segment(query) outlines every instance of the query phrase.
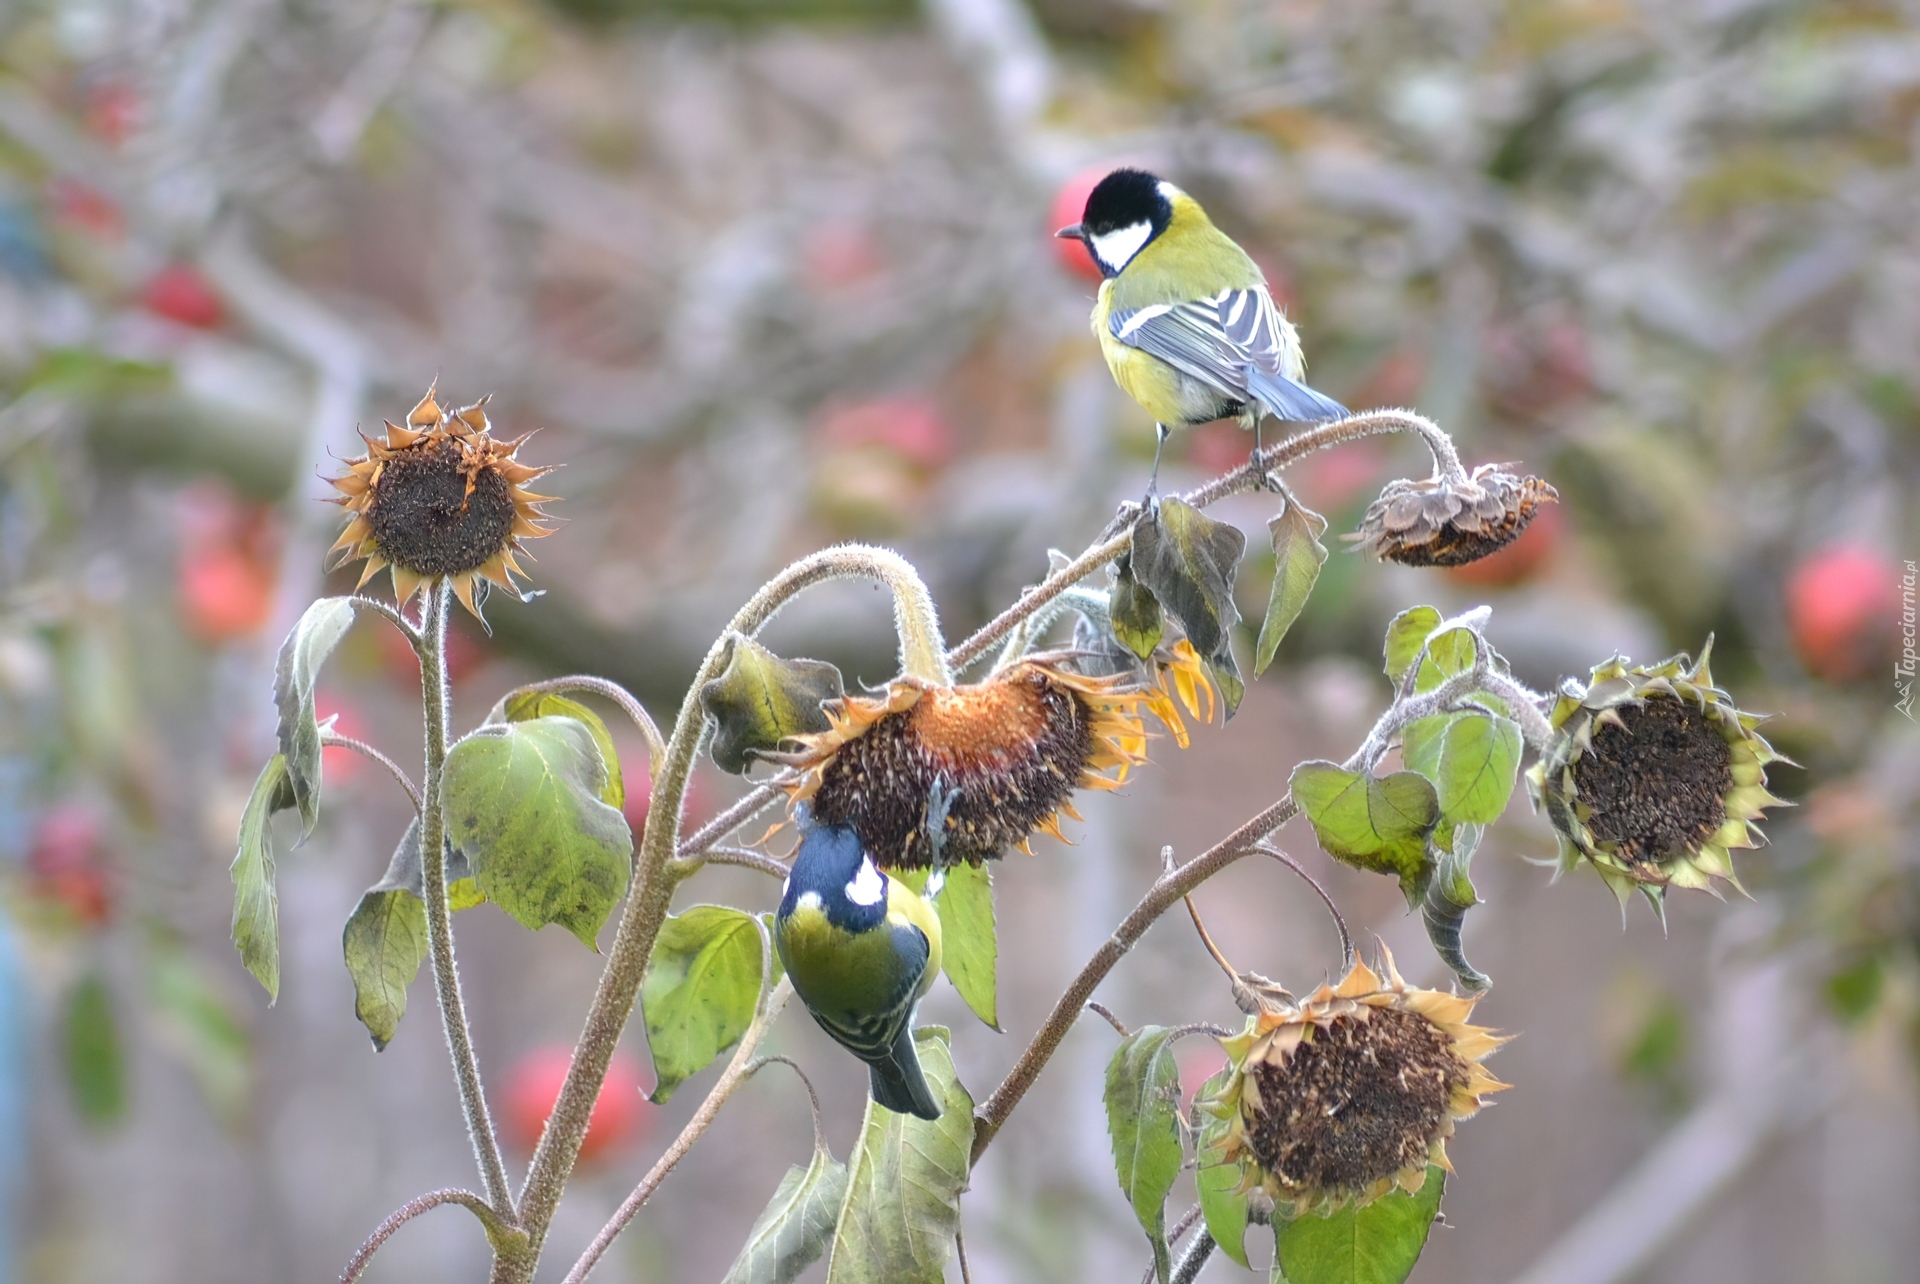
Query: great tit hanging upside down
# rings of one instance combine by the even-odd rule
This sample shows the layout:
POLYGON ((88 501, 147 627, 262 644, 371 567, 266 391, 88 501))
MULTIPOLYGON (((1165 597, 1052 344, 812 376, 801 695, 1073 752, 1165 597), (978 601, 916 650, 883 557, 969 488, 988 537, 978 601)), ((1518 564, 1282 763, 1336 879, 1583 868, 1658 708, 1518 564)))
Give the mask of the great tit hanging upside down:
POLYGON ((934 1121, 942 1112, 923 1075, 914 1043, 913 1022, 916 1006, 938 977, 942 964, 941 926, 936 911, 915 891, 879 870, 850 826, 838 825, 808 829, 796 851, 773 927, 773 942, 797 993, 821 1028, 869 1066, 872 1100, 888 1109, 934 1121))
POLYGON ((1235 242, 1215 227, 1199 204, 1178 187, 1142 170, 1122 168, 1110 173, 1091 191, 1080 223, 1058 230, 1056 237, 1082 240, 1104 276, 1092 314, 1092 327, 1116 383, 1155 418, 1158 434, 1151 497, 1165 440, 1173 429, 1233 416, 1257 435, 1264 414, 1289 422, 1311 423, 1346 417, 1346 408, 1304 384, 1305 366, 1297 331, 1272 301, 1262 271, 1235 242))

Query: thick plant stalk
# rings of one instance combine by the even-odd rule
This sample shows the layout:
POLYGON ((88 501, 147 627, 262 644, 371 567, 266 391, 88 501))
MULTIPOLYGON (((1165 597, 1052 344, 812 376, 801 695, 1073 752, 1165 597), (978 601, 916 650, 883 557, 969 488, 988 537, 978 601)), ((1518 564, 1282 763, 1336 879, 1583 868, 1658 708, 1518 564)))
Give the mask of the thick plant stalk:
POLYGON ((520 1203, 520 1223, 529 1237, 525 1252, 496 1257, 492 1284, 527 1284, 532 1280, 547 1229, 573 1166, 612 1053, 634 1005, 657 934, 682 874, 670 867, 679 838, 681 801, 706 728, 699 689, 717 675, 732 634, 754 635, 795 595, 818 582, 865 577, 894 590, 901 635, 903 669, 932 679, 931 667, 947 674, 929 594, 905 560, 887 550, 851 545, 827 549, 796 562, 759 590, 718 637, 689 686, 655 778, 654 798, 638 852, 633 890, 627 902, 568 1075, 532 1161, 520 1203))
POLYGON ((512 1221, 514 1206, 499 1146, 487 1109, 464 1007, 454 955, 445 872, 444 766, 448 748, 449 696, 444 664, 447 615, 452 594, 450 585, 441 580, 429 588, 423 613, 422 641, 418 651, 421 666, 425 736, 425 768, 420 838, 429 945, 438 1000, 468 1129, 489 1205, 499 1214, 512 1221))

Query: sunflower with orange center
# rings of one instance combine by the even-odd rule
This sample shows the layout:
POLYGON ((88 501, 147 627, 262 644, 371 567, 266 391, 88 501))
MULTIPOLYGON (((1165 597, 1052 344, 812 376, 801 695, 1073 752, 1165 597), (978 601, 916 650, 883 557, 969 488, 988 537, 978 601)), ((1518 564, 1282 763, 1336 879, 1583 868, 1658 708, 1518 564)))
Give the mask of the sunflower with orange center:
POLYGON ((793 803, 806 803, 817 823, 850 825, 882 864, 893 869, 923 868, 934 864, 982 863, 1012 845, 1031 855, 1031 834, 1043 831, 1061 839, 1060 815, 1081 819, 1070 798, 1077 789, 1114 790, 1148 755, 1143 709, 1160 719, 1183 748, 1189 741, 1175 699, 1195 718, 1211 721, 1214 695, 1198 655, 1182 640, 1163 663, 1152 686, 1129 674, 1094 678, 1074 672, 1056 658, 1033 656, 1010 663, 979 683, 945 686, 908 675, 896 679, 875 696, 847 696, 828 705, 829 730, 796 738, 797 752, 771 756, 800 771, 788 790, 793 803), (929 830, 929 797, 945 793, 949 800, 939 844, 929 830))
POLYGON ((526 575, 514 556, 525 551, 519 541, 551 534, 541 505, 554 497, 530 493, 524 485, 553 469, 520 463, 514 456, 530 434, 505 442, 492 438, 483 400, 455 412, 441 409, 431 388, 400 426, 388 421, 384 440, 363 435, 368 454, 348 461, 348 473, 328 480, 342 494, 336 499, 353 517, 330 551, 333 569, 364 557, 366 563, 357 588, 382 569, 389 569, 397 601, 403 606, 424 587, 447 581, 468 611, 478 618, 488 583, 524 598, 513 577, 526 575))

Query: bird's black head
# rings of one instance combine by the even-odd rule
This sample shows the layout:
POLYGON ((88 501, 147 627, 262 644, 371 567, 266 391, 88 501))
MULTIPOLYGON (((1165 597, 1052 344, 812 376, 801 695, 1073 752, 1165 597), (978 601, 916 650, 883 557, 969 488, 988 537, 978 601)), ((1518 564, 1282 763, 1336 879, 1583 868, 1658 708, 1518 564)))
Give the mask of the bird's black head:
POLYGON ((1121 168, 1107 175, 1090 193, 1084 209, 1082 222, 1059 231, 1057 237, 1081 239, 1107 277, 1117 275, 1142 248, 1166 229, 1173 213, 1166 185, 1156 175, 1137 169, 1121 168))
POLYGON ((849 932, 870 931, 884 919, 887 911, 887 876, 876 867, 850 825, 816 826, 805 833, 793 859, 778 915, 789 917, 805 898, 812 896, 833 925, 849 932))

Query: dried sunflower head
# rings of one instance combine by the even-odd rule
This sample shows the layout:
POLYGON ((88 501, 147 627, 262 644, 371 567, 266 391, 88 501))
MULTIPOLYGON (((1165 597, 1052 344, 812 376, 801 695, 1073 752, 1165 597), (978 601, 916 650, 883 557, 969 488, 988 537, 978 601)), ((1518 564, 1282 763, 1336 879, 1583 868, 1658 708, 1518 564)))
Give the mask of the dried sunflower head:
POLYGON ((1556 832, 1562 873, 1587 859, 1622 901, 1637 887, 1659 910, 1668 885, 1714 891, 1713 879, 1725 879, 1737 888, 1730 850, 1757 846, 1759 835, 1753 824, 1769 807, 1783 804, 1766 790, 1765 765, 1781 758, 1755 730, 1761 718, 1735 709, 1727 693, 1713 685, 1708 665, 1711 638, 1696 664, 1681 654, 1655 665, 1629 667, 1620 656, 1595 669, 1586 687, 1569 680, 1548 716, 1559 735, 1526 777, 1536 807, 1544 809, 1556 832))
POLYGON ((348 461, 349 472, 330 481, 352 520, 329 551, 335 559, 330 569, 366 558, 361 585, 383 568, 390 568, 395 594, 402 606, 423 587, 447 579, 464 606, 477 617, 484 594, 476 600, 476 582, 484 579, 521 598, 512 576, 525 573, 515 560, 523 539, 547 535, 542 504, 553 498, 527 491, 524 484, 552 470, 519 463, 514 456, 527 436, 507 441, 492 439, 483 401, 456 411, 441 410, 431 389, 409 414, 405 427, 388 422, 384 439, 363 436, 368 454, 348 461))
MULTIPOLYGON (((928 827, 928 798, 950 792, 940 853, 941 864, 980 863, 1014 845, 1028 852, 1030 835, 1040 830, 1060 837, 1059 815, 1080 818, 1070 799, 1077 788, 1115 789, 1133 766, 1147 761, 1143 708, 1162 716, 1184 747, 1187 736, 1164 685, 1142 687, 1131 675, 1089 678, 1043 656, 1009 664, 978 684, 942 686, 911 677, 897 678, 875 696, 848 696, 829 705, 830 730, 796 738, 797 752, 779 757, 802 772, 789 791, 794 803, 806 803, 817 823, 851 825, 882 864, 893 869, 927 867, 936 853, 928 827)), ((1204 674, 1180 668, 1173 680, 1192 710, 1206 685, 1204 674)))
POLYGON ((1397 1186, 1412 1193, 1423 1185, 1430 1163, 1452 1171, 1444 1147, 1457 1122, 1476 1114, 1486 1095, 1504 1088, 1480 1063, 1506 1040, 1467 1021, 1479 996, 1464 997, 1408 986, 1383 948, 1383 974, 1357 962, 1337 985, 1324 984, 1302 1001, 1268 988, 1242 1034, 1222 1040, 1231 1062, 1217 1091, 1196 1104, 1227 1125, 1218 1143, 1223 1161, 1241 1164, 1244 1188, 1261 1188, 1294 1216, 1366 1205, 1397 1186))
POLYGON ((1555 489, 1537 476, 1519 476, 1505 471, 1506 465, 1485 464, 1477 467, 1468 479, 1458 482, 1437 476, 1419 482, 1401 479, 1390 482, 1365 513, 1358 532, 1341 537, 1376 558, 1413 566, 1460 566, 1483 558, 1515 540, 1529 526, 1540 504, 1558 501, 1555 489))

